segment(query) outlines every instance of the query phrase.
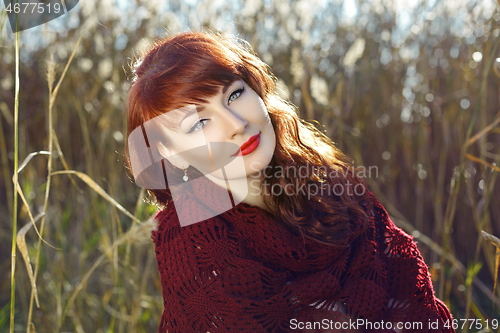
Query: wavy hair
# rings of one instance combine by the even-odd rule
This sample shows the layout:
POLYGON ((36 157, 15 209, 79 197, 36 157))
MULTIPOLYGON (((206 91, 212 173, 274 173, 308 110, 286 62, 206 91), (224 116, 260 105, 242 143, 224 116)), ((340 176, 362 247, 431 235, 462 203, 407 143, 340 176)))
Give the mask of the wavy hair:
MULTIPOLYGON (((300 119, 294 106, 279 97, 276 91, 276 79, 267 65, 256 56, 249 44, 232 36, 201 32, 185 32, 159 40, 148 46, 132 65, 133 77, 127 100, 128 138, 132 131, 150 120, 167 112, 189 104, 205 103, 207 98, 215 95, 222 86, 226 86, 239 79, 244 80, 262 99, 267 108, 276 136, 276 147, 271 162, 262 175, 262 196, 271 202, 268 207, 278 222, 309 239, 332 246, 347 246, 351 240, 365 230, 368 224, 368 218, 365 211, 370 202, 363 183, 349 159, 334 145, 332 141, 313 125, 300 119), (273 189, 276 185, 287 189, 286 193, 274 193, 273 189), (352 191, 355 186, 363 186, 363 192, 358 195, 352 191), (315 194, 311 193, 310 188, 315 188, 315 194), (302 170, 299 178, 297 170, 302 170)), ((164 189, 148 189, 159 205, 165 205, 173 199, 167 183, 164 189)), ((163 167, 182 178, 183 171, 172 166, 167 160, 162 160, 163 167)), ((126 160, 130 171, 132 171, 129 151, 126 147, 126 160)), ((190 167, 188 173, 197 172, 190 167)))

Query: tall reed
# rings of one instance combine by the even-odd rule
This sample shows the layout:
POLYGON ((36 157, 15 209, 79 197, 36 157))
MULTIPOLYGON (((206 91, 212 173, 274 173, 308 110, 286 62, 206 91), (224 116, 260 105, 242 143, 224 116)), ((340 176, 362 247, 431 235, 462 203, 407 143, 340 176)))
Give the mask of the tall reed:
POLYGON ((15 50, 15 57, 16 61, 15 70, 15 96, 14 119, 14 174, 13 179, 14 185, 13 204, 12 240, 11 263, 11 290, 10 323, 10 333, 14 333, 15 300, 15 282, 16 260, 16 248, 17 226, 17 202, 18 194, 17 196, 18 188, 18 174, 17 170, 18 166, 18 158, 19 126, 18 122, 19 106, 19 45, 18 18, 18 15, 16 12, 15 50))

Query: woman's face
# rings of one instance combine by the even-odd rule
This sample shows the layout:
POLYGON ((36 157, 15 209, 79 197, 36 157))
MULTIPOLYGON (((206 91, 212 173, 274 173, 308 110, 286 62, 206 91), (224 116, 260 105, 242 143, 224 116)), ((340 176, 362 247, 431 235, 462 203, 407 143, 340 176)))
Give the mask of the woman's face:
POLYGON ((162 157, 166 158, 175 166, 183 169, 189 166, 193 166, 203 173, 208 174, 219 179, 232 179, 247 178, 258 173, 268 166, 272 158, 276 143, 274 130, 266 108, 262 100, 254 90, 241 79, 223 88, 214 96, 208 99, 208 103, 200 105, 192 105, 168 112, 165 116, 169 123, 169 128, 164 127, 164 134, 167 139, 167 144, 158 143, 157 147, 162 157))

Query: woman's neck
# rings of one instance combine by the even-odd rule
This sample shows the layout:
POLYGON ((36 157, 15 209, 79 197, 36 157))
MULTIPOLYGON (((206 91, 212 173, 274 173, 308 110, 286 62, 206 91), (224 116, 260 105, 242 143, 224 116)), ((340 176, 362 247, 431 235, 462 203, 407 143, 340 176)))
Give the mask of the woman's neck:
POLYGON ((256 206, 262 209, 270 212, 270 210, 267 206, 262 195, 261 183, 262 179, 249 176, 250 177, 244 178, 223 180, 210 175, 206 175, 208 179, 217 185, 221 187, 230 191, 236 204, 242 202, 254 206, 256 206))

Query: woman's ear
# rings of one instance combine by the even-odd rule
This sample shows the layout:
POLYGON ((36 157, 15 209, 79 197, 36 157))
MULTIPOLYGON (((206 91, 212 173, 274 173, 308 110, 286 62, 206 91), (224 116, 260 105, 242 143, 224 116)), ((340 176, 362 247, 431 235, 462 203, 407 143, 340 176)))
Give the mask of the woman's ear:
POLYGON ((159 141, 156 146, 159 153, 162 157, 166 159, 174 166, 180 169, 185 169, 189 167, 189 163, 177 154, 171 149, 166 147, 163 143, 159 141))

